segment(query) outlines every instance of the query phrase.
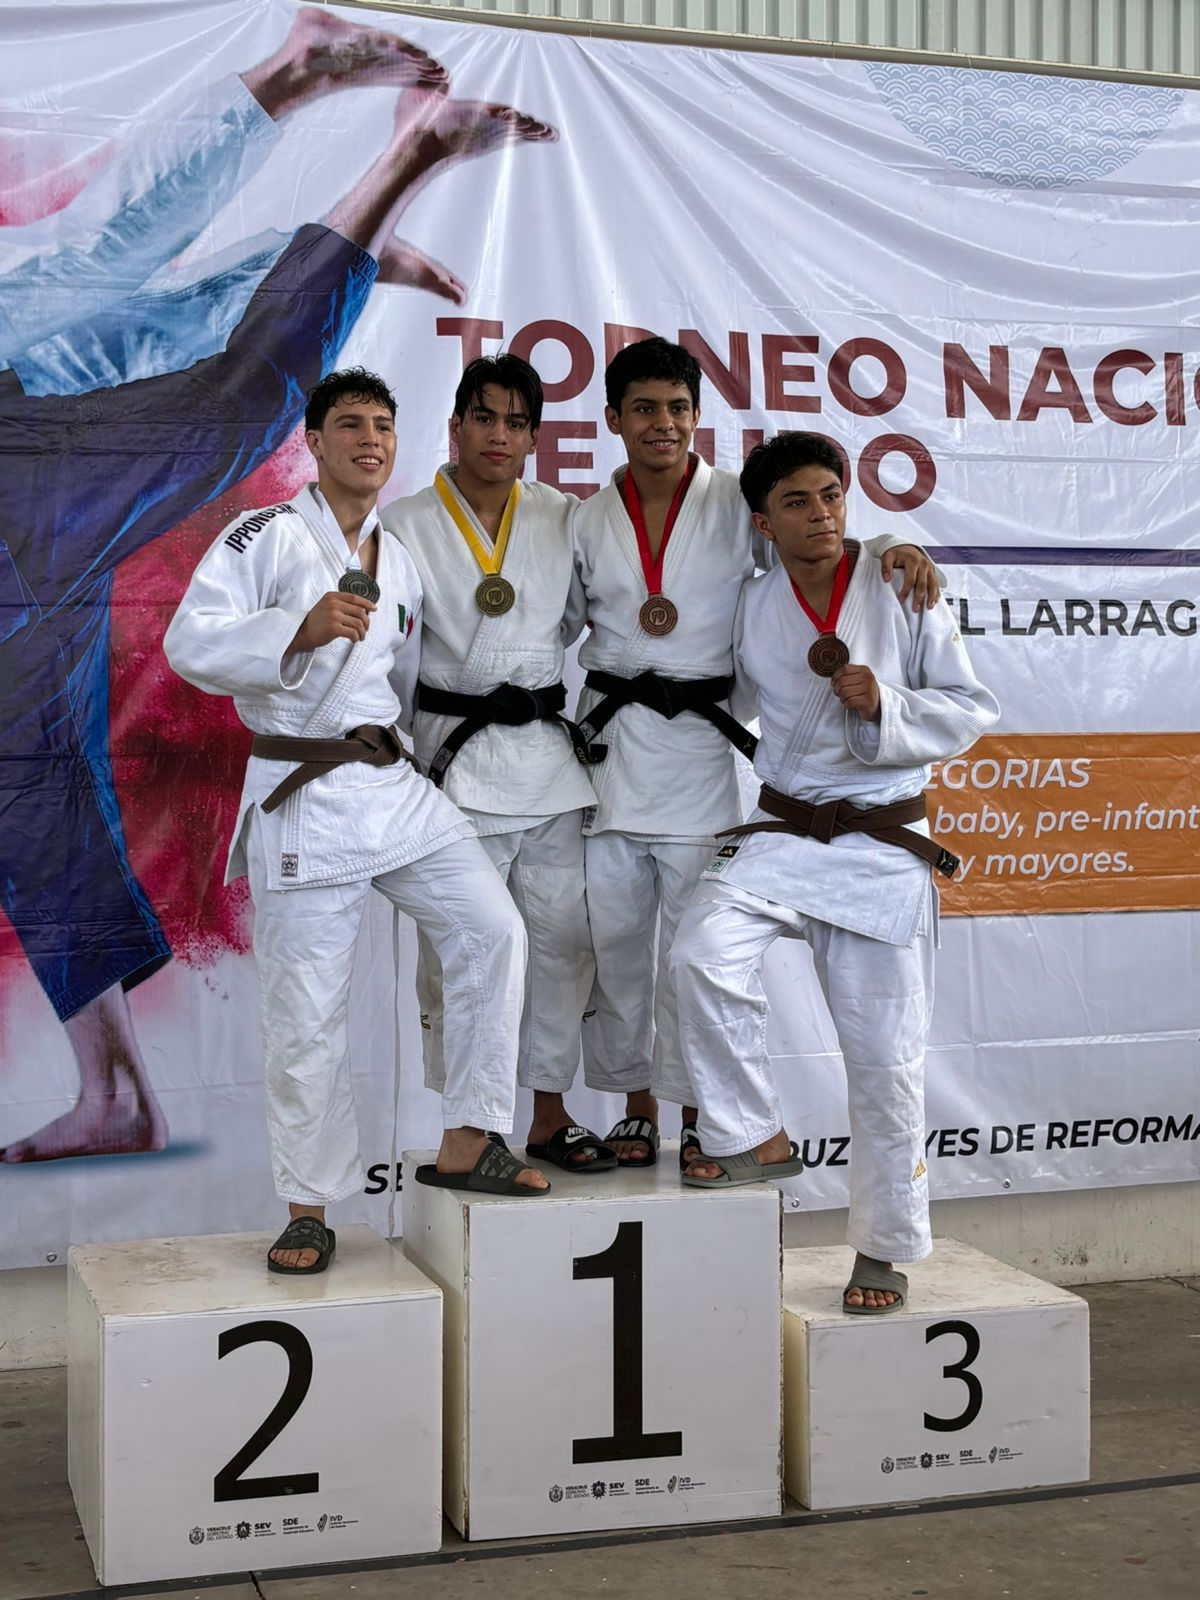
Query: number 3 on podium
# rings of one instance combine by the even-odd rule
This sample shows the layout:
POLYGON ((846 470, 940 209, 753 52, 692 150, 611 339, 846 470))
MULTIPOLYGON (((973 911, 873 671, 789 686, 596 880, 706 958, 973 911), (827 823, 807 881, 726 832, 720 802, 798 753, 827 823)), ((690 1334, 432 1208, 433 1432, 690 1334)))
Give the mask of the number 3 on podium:
POLYGON ((983 1404, 983 1387, 977 1375, 969 1370, 980 1353, 981 1344, 979 1334, 975 1326, 965 1321, 949 1320, 930 1325, 926 1330, 925 1340, 927 1344, 944 1335, 958 1335, 963 1340, 964 1350, 960 1359, 942 1367, 943 1377, 960 1380, 967 1388, 967 1402, 961 1414, 950 1418, 937 1417, 928 1412, 924 1413, 924 1427, 930 1431, 953 1432, 967 1428, 979 1415, 983 1404))

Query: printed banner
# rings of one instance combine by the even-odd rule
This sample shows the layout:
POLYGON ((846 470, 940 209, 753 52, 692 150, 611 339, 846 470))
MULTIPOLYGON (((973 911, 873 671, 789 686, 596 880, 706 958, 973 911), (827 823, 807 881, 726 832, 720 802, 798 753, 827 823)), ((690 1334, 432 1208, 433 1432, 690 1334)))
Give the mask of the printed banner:
MULTIPOLYGON (((446 454, 451 395, 465 359, 506 346, 539 366, 549 401, 530 475, 581 497, 595 492, 620 461, 603 419, 605 361, 626 342, 656 331, 693 349, 705 374, 697 449, 734 472, 755 440, 786 426, 827 433, 846 454, 851 534, 899 531, 934 550, 975 665, 1004 707, 999 730, 934 776, 930 822, 963 865, 943 895, 937 1014, 928 1063, 928 1165, 935 1197, 1200 1177, 1196 981, 1200 963, 1200 673, 1197 666, 1200 277, 1190 225, 1200 183, 1200 98, 1176 89, 895 64, 836 62, 565 37, 274 0, 142 0, 111 7, 0 1, 0 615, 2 926, 0 933, 0 1266, 59 1260, 69 1241, 269 1226, 278 1215, 267 1160, 248 896, 220 884, 248 740, 226 701, 197 694, 165 667, 161 636, 199 555, 233 516, 284 500, 312 474, 299 425, 305 388, 336 364, 376 368, 400 396, 398 464, 385 499, 423 487, 446 454), (307 293, 272 294, 273 269, 304 261, 307 293), (347 238, 371 254, 375 275, 337 267, 347 238)), ((376 907, 364 931, 355 988, 353 1053, 367 1181, 338 1216, 386 1227, 396 1148, 435 1142, 439 1104, 421 1087, 411 931, 376 907)), ((849 1154, 843 1069, 806 952, 782 940, 767 960, 771 1043, 791 1130, 811 1164, 787 1195, 796 1209, 844 1205, 849 1154)), ((577 1088, 572 1114, 607 1128, 619 1107, 577 1088)))

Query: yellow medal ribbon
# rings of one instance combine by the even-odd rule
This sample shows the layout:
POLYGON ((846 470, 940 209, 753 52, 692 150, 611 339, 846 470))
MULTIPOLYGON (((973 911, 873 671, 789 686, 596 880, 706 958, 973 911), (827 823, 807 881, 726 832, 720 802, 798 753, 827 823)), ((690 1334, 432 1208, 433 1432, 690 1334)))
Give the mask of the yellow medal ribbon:
POLYGON ((493 548, 489 554, 442 474, 435 475, 434 487, 445 509, 465 541, 480 569, 487 577, 500 574, 520 492, 518 483, 514 483, 506 502, 493 548))

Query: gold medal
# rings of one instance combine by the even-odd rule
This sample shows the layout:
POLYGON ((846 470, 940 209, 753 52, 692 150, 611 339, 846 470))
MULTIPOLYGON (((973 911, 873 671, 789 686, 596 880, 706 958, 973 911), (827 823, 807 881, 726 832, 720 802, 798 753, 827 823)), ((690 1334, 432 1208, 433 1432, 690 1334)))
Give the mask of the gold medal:
POLYGON ((844 642, 833 633, 823 633, 813 642, 807 653, 808 664, 815 675, 824 678, 832 678, 841 668, 849 663, 850 657, 849 649, 844 642))
POLYGON ((498 573, 484 578, 477 587, 474 596, 477 607, 484 615, 494 617, 503 615, 511 609, 515 601, 515 591, 511 583, 498 573))
POLYGON ((678 611, 672 601, 663 594, 650 595, 639 608, 639 625, 646 634, 652 637, 660 637, 670 634, 678 624, 678 611))
POLYGON ((519 485, 513 484, 505 505, 493 547, 490 553, 472 524, 467 510, 459 504, 449 483, 440 470, 434 479, 434 488, 444 508, 465 541, 478 567, 485 575, 474 592, 475 605, 486 616, 496 617, 508 613, 515 601, 515 591, 512 584, 500 574, 520 493, 519 485))

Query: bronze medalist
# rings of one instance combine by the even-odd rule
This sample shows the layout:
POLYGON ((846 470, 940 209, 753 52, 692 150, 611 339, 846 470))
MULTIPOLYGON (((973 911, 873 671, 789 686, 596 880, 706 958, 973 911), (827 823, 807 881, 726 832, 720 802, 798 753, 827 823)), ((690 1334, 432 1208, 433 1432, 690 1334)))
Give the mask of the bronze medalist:
POLYGON ((345 571, 339 580, 338 588, 340 592, 364 599, 373 604, 378 602, 381 592, 380 587, 370 575, 360 569, 350 568, 345 571))
POLYGON ((485 577, 475 589, 475 602, 479 610, 485 615, 495 617, 507 613, 512 607, 515 601, 515 591, 511 583, 500 575, 496 574, 485 577))
POLYGON ((672 632, 678 623, 678 611, 672 601, 664 595, 650 595, 640 607, 638 617, 640 627, 650 637, 662 637, 672 632))
POLYGON ((822 678, 832 678, 838 670, 849 663, 850 655, 847 645, 835 634, 827 633, 819 636, 810 647, 807 656, 808 664, 813 673, 822 678))

